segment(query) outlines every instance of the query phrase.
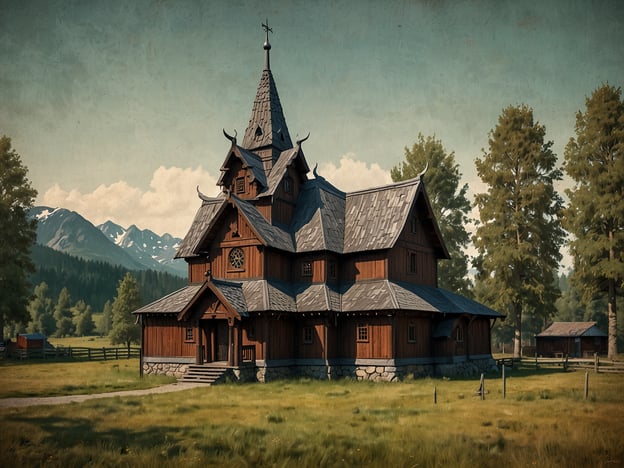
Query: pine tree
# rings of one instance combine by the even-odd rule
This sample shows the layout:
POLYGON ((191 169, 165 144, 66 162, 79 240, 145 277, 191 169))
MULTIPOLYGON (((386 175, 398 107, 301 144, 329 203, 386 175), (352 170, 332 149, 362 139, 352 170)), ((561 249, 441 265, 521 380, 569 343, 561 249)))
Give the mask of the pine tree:
POLYGON ((112 344, 126 344, 129 350, 131 343, 138 343, 140 336, 140 328, 135 322, 135 317, 131 314, 141 306, 141 302, 137 280, 128 272, 124 277, 120 282, 117 291, 117 295, 114 300, 112 307, 112 328, 109 336, 112 344))
POLYGON ((49 296, 49 290, 48 286, 44 281, 35 287, 34 296, 29 305, 29 309, 31 316, 31 321, 27 331, 34 333, 41 333, 47 336, 51 336, 56 330, 56 322, 53 315, 54 307, 52 299, 49 296))
POLYGON ((0 251, 0 341, 4 336, 5 325, 14 325, 15 329, 23 328, 31 318, 28 309, 31 292, 29 277, 34 268, 30 255, 31 248, 36 238, 36 220, 29 220, 27 216, 28 211, 33 205, 37 192, 32 186, 27 177, 27 168, 23 166, 20 157, 11 147, 11 139, 4 135, 0 140, 0 243, 2 247, 0 251))
POLYGON ((476 194, 476 204, 479 209, 480 222, 473 240, 479 253, 474 263, 478 273, 476 278, 478 297, 481 301, 508 315, 514 334, 514 356, 521 356, 522 312, 529 314, 534 321, 539 315, 543 318, 554 315, 558 289, 554 281, 561 256, 559 250, 563 242, 564 233, 560 225, 559 217, 562 209, 562 200, 553 187, 553 182, 561 179, 561 171, 556 168, 556 157, 551 150, 552 142, 545 142, 545 127, 533 121, 533 109, 523 105, 518 107, 510 106, 503 110, 496 126, 489 134, 489 150, 476 160, 477 173, 487 186, 487 193, 476 194))
POLYGON ((66 287, 64 287, 60 292, 54 312, 54 317, 56 321, 56 337, 63 337, 72 336, 75 330, 75 326, 72 319, 73 315, 71 309, 71 297, 66 287))
POLYGON ((571 139, 565 149, 564 169, 574 182, 574 187, 566 192, 570 201, 564 220, 566 228, 574 236, 570 244, 575 266, 573 281, 580 288, 585 303, 606 294, 607 298, 608 338, 608 356, 613 359, 617 354, 617 315, 616 296, 621 294, 624 283, 624 102, 621 96, 621 89, 606 84, 595 90, 586 101, 586 110, 577 112, 575 129, 576 137, 571 139))
POLYGON ((471 284, 468 278, 468 260, 464 250, 468 245, 470 238, 465 226, 468 222, 468 214, 471 209, 470 203, 466 196, 468 188, 467 183, 460 187, 461 174, 455 160, 454 152, 447 153, 440 140, 430 136, 426 138, 419 133, 417 142, 410 148, 405 147, 405 161, 392 168, 391 175, 394 182, 415 178, 428 164, 428 169, 424 178, 427 192, 430 199, 433 211, 440 227, 441 233, 450 255, 451 259, 440 261, 438 271, 438 283, 440 287, 465 295, 471 295, 471 284))

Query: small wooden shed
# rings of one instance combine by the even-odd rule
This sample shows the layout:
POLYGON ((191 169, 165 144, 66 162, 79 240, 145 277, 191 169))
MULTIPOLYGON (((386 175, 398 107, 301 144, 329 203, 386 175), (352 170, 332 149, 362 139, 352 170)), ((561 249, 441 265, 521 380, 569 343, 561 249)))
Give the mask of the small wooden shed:
POLYGON ((536 351, 538 355, 555 357, 567 355, 571 357, 587 357, 591 356, 595 353, 602 354, 607 354, 608 335, 596 326, 596 322, 553 322, 550 326, 536 336, 536 351))
POLYGON ((46 345, 47 339, 45 335, 38 333, 33 333, 29 334, 18 334, 16 342, 16 349, 44 349, 46 345))

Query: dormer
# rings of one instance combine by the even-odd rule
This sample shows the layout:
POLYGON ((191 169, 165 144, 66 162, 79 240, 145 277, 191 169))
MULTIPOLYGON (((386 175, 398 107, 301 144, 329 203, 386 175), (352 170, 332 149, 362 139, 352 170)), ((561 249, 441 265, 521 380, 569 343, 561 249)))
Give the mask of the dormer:
POLYGON ((221 168, 221 175, 217 183, 224 192, 232 193, 242 199, 254 199, 267 188, 267 179, 261 158, 258 155, 237 146, 234 140, 232 145, 221 168))

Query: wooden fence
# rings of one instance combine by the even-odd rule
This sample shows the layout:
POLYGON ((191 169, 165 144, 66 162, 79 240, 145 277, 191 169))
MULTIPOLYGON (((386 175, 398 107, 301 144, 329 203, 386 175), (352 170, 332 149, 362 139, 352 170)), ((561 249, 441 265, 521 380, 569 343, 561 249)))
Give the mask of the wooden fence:
POLYGON ((511 358, 511 357, 500 358, 496 359, 498 367, 504 366, 513 368, 532 369, 536 370, 546 368, 559 368, 565 371, 569 369, 575 369, 592 370, 597 373, 603 372, 606 373, 624 373, 624 362, 609 360, 603 357, 602 360, 597 354, 592 358, 570 358, 566 356, 552 358, 536 357, 511 358))
POLYGON ((10 351, 9 356, 20 359, 59 359, 66 358, 80 360, 96 361, 101 360, 112 360, 140 358, 140 348, 136 347, 108 348, 104 347, 100 348, 76 347, 54 347, 56 348, 36 349, 15 349, 10 351))

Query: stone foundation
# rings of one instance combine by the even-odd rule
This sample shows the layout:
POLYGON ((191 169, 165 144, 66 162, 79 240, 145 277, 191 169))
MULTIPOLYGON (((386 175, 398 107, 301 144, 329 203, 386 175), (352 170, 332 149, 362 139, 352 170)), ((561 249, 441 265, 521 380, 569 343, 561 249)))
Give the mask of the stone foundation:
MULTIPOLYGON (((237 381, 246 382, 266 382, 296 377, 304 377, 313 379, 326 380, 349 378, 357 380, 383 381, 390 382, 411 378, 440 377, 460 377, 475 376, 486 372, 498 371, 494 359, 490 356, 480 356, 473 359, 459 359, 436 362, 421 360, 411 360, 420 362, 401 361, 378 359, 359 360, 348 362, 343 362, 344 360, 326 361, 321 360, 303 361, 294 360, 269 362, 260 361, 254 365, 247 365, 232 369, 231 378, 237 381)), ((147 361, 143 363, 143 374, 164 374, 180 378, 186 371, 189 364, 176 362, 157 362, 147 361)))
POLYGON ((143 362, 143 375, 163 374, 174 377, 178 378, 182 377, 188 368, 188 364, 184 363, 151 362, 143 362))

